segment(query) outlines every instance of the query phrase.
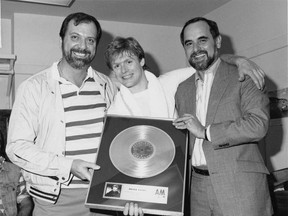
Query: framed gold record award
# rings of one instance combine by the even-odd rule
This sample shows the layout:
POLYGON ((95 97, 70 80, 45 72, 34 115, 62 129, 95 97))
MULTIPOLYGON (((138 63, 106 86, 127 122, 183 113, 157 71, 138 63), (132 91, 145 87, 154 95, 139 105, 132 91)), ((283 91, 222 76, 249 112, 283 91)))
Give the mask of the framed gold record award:
POLYGON ((159 215, 184 215, 184 203, 186 170, 188 149, 187 132, 184 130, 179 130, 174 127, 171 119, 142 118, 111 115, 107 115, 105 122, 98 154, 96 162, 101 168, 100 170, 95 170, 93 174, 87 196, 85 205, 90 208, 104 210, 123 211, 124 207, 127 202, 135 202, 143 209, 144 213, 159 215))

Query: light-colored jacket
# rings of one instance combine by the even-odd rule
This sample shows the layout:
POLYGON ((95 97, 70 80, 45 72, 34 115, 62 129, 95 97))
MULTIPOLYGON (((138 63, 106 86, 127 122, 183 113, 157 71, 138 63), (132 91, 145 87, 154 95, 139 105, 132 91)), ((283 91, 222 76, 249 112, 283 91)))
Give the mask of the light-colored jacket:
MULTIPOLYGON (((251 78, 246 78, 244 82, 239 82, 238 77, 237 68, 224 62, 221 62, 215 75, 209 99, 206 121, 206 127, 210 125, 211 142, 205 140, 202 145, 210 175, 211 183, 216 194, 217 200, 222 210, 224 215, 235 216, 250 215, 257 216, 272 215, 271 201, 269 196, 269 192, 265 173, 269 174, 259 150, 258 141, 262 139, 267 132, 269 124, 269 100, 266 94, 258 90, 253 82, 251 78)), ((180 85, 175 96, 176 106, 181 117, 185 112, 196 116, 196 89, 195 76, 192 76, 180 85)), ((194 149, 195 136, 190 132, 190 151, 194 149)))
MULTIPOLYGON (((31 77, 25 81, 19 86, 10 119, 7 142, 6 152, 12 162, 24 169, 23 175, 27 185, 27 189, 30 194, 35 197, 50 202, 55 203, 60 192, 60 185, 68 183, 70 176, 70 171, 72 164, 72 160, 64 156, 65 146, 65 126, 64 111, 59 83, 54 77, 58 72, 56 62, 49 68, 31 77)), ((116 92, 116 88, 108 77, 94 70, 90 67, 87 73, 92 72, 96 85, 99 85, 100 93, 105 99, 108 108, 114 98, 116 92)))

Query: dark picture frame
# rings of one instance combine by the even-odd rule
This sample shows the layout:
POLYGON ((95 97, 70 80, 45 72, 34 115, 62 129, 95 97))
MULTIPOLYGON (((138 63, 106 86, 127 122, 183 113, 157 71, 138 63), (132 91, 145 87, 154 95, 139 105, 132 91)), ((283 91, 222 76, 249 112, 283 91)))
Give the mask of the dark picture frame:
MULTIPOLYGON (((172 124, 172 119, 143 118, 133 117, 128 117, 113 115, 107 115, 105 122, 98 154, 96 162, 101 168, 100 170, 95 170, 92 177, 86 199, 85 205, 90 208, 104 210, 123 211, 124 207, 127 202, 137 202, 139 206, 143 209, 144 213, 160 215, 184 215, 184 201, 185 195, 187 159, 188 149, 188 138, 186 130, 178 130, 172 124), (111 144, 123 132, 125 137, 126 130, 132 128, 138 128, 138 126, 146 128, 155 128, 151 130, 159 130, 165 134, 171 139, 175 149, 173 157, 170 164, 157 175, 140 177, 133 173, 133 169, 131 175, 121 171, 113 165, 112 160, 114 156, 110 153, 111 144), (121 190, 119 195, 107 196, 107 192, 116 183, 121 190)), ((127 151, 131 151, 126 143, 116 143, 121 146, 119 153, 124 155, 123 160, 129 160, 129 156, 125 156, 127 151)), ((156 168, 164 159, 157 160, 158 156, 147 159, 148 163, 152 160, 156 168)), ((160 146, 166 145, 166 143, 158 144, 156 138, 155 144, 157 153, 158 149, 163 154, 168 154, 161 150, 160 146)), ((129 163, 135 163, 133 158, 129 163)), ((141 129, 137 134, 142 134, 141 129)), ((128 142, 130 142, 130 138, 127 138, 128 142)), ((129 136, 132 134, 130 130, 129 136)), ((151 135, 148 133, 148 137, 151 135)))

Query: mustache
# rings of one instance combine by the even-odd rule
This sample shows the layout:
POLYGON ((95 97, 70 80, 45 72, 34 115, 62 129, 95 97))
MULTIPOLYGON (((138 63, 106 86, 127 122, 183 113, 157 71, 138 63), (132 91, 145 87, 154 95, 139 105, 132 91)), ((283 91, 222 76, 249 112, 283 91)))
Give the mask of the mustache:
POLYGON ((85 49, 80 49, 72 48, 70 52, 78 52, 84 54, 91 54, 91 52, 89 50, 85 49))

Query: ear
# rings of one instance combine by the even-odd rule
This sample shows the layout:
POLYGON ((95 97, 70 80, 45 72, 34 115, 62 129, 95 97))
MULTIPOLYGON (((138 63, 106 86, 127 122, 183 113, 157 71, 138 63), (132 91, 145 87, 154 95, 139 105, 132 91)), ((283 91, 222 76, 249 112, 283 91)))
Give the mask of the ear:
POLYGON ((216 45, 219 50, 221 48, 222 38, 220 34, 216 39, 216 45))
POLYGON ((140 61, 141 68, 142 67, 145 65, 145 59, 143 57, 140 61))
POLYGON ((61 37, 59 37, 59 42, 60 50, 62 50, 62 45, 63 41, 61 37))

